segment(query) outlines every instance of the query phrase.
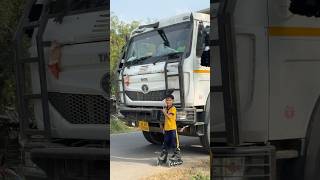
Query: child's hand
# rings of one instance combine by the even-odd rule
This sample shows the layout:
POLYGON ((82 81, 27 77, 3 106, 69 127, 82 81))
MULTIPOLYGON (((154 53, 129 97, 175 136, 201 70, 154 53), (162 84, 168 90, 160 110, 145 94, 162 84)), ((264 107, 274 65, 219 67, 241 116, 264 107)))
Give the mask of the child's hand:
POLYGON ((160 124, 160 129, 162 133, 163 135, 164 133, 164 129, 162 124, 160 124))
POLYGON ((180 130, 179 128, 179 132, 183 132, 185 129, 186 128, 190 126, 186 126, 182 127, 180 130))

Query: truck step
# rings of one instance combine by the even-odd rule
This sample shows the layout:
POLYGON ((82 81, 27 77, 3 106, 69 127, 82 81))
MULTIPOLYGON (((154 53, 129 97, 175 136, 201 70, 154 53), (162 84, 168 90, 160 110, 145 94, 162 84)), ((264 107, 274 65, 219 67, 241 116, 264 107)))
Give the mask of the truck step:
POLYGON ((206 124, 203 122, 197 122, 193 125, 198 126, 206 124))
POLYGON ((299 152, 296 150, 278 150, 280 151, 276 151, 276 159, 290 159, 299 157, 299 152))
POLYGON ((169 77, 179 76, 179 74, 171 74, 169 75, 166 76, 169 77))

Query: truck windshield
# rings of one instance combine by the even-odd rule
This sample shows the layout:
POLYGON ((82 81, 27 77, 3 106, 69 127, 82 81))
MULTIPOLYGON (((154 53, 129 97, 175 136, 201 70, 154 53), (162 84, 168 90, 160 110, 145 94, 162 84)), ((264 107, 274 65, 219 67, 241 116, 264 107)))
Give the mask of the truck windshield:
POLYGON ((188 53, 189 49, 188 43, 190 43, 190 39, 191 23, 187 22, 188 23, 182 23, 162 28, 138 35, 132 38, 127 52, 126 61, 128 62, 138 60, 145 60, 149 58, 155 57, 159 57, 175 53, 179 54, 188 53))

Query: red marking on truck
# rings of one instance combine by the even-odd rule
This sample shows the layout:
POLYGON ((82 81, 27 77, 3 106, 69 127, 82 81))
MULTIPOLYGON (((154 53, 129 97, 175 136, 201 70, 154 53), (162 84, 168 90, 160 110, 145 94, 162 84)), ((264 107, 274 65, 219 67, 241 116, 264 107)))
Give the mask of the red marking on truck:
POLYGON ((126 75, 124 77, 124 82, 125 86, 129 86, 129 77, 130 76, 126 75))
POLYGON ((287 119, 292 119, 295 115, 295 108, 292 106, 287 105, 284 111, 284 117, 287 119))

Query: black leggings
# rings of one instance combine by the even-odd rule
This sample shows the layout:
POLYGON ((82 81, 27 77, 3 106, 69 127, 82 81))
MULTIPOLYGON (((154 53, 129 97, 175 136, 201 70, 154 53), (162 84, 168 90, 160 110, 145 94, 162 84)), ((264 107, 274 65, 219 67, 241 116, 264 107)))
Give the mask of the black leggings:
POLYGON ((163 147, 162 145, 163 150, 169 151, 172 147, 173 148, 176 150, 180 150, 179 147, 179 138, 176 130, 168 130, 170 131, 165 131, 164 138, 163 147))

